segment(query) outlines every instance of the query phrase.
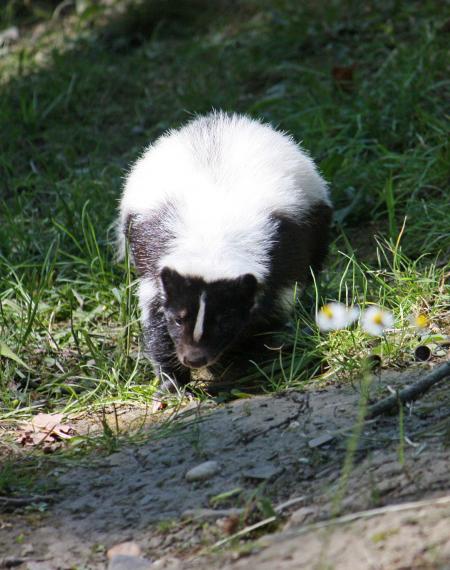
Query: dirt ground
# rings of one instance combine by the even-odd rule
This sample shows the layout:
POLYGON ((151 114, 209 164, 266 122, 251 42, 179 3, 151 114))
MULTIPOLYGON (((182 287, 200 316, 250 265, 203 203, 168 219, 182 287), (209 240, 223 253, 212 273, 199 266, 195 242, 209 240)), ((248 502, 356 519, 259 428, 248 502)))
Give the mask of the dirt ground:
MULTIPOLYGON (((305 392, 290 391, 280 395, 258 396, 221 405, 192 406, 162 431, 148 427, 149 438, 142 444, 125 446, 107 458, 87 457, 78 465, 59 466, 52 475, 58 481, 53 499, 45 512, 17 510, 0 515, 0 566, 30 570, 99 569, 108 567, 107 552, 110 547, 131 539, 139 545, 142 555, 109 568, 226 569, 254 568, 269 569, 313 568, 360 569, 450 568, 450 393, 447 379, 403 414, 403 426, 398 413, 357 425, 360 386, 329 387, 305 392), (208 478, 193 481, 185 476, 189 470, 207 461, 217 463, 208 478), (247 527, 263 521, 260 528, 251 533, 247 527), (232 534, 241 531, 242 535, 232 540, 232 534)), ((430 369, 428 363, 401 371, 384 371, 375 376, 370 387, 372 398, 387 394, 386 385, 396 388, 414 382, 430 369)))

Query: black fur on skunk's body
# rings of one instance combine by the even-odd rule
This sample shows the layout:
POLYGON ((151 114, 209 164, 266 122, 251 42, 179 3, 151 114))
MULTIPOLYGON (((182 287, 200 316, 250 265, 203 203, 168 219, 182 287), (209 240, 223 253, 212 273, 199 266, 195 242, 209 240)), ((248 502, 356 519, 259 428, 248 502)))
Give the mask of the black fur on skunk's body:
POLYGON ((326 254, 332 209, 326 185, 311 160, 290 137, 245 116, 215 113, 195 119, 179 130, 168 132, 147 149, 128 174, 120 206, 122 243, 128 239, 134 264, 139 276, 139 294, 145 349, 161 379, 184 385, 190 380, 190 368, 213 367, 219 361, 226 361, 229 354, 247 346, 249 339, 278 325, 285 306, 286 295, 297 283, 304 284, 309 280, 311 269, 318 271, 326 254))

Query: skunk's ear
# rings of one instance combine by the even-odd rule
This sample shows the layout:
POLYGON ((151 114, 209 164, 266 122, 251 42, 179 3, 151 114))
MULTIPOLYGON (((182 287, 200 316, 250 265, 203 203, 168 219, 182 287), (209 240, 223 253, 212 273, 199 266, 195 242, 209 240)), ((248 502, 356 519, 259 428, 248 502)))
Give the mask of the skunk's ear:
POLYGON ((258 283, 256 277, 252 274, 245 274, 237 279, 238 284, 241 295, 245 298, 253 302, 258 288, 258 283))
POLYGON ((164 267, 160 273, 160 277, 164 292, 168 301, 180 295, 185 287, 185 279, 176 271, 168 267, 164 267))

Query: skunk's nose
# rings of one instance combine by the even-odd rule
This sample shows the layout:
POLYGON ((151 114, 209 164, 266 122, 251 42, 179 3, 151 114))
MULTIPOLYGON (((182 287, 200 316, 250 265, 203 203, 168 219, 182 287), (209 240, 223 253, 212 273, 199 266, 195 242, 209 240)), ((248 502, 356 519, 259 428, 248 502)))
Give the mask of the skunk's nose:
POLYGON ((193 368, 200 368, 206 365, 207 363, 207 359, 204 355, 199 357, 190 357, 192 358, 184 357, 183 360, 183 364, 186 366, 193 368))

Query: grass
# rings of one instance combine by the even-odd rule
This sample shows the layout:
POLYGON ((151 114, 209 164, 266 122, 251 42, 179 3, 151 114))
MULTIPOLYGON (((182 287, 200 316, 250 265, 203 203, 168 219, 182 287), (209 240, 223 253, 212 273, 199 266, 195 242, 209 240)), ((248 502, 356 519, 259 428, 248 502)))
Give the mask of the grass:
POLYGON ((311 153, 330 182, 336 210, 334 241, 327 266, 307 301, 298 304, 286 348, 277 355, 273 366, 254 371, 268 391, 301 385, 316 377, 348 379, 360 373, 365 356, 375 351, 387 365, 411 360, 411 351, 418 340, 408 326, 409 315, 425 311, 436 332, 447 330, 449 292, 444 282, 449 270, 448 193, 449 158, 447 102, 449 92, 447 34, 436 2, 333 3, 261 2, 238 2, 232 10, 220 1, 214 11, 203 2, 148 2, 118 14, 110 14, 101 4, 85 2, 85 10, 55 14, 56 3, 44 0, 32 4, 9 0, 0 17, 3 26, 17 24, 22 33, 18 43, 0 49, 0 340, 3 348, 0 360, 0 417, 15 420, 40 410, 77 411, 114 403, 148 404, 156 385, 151 367, 141 353, 133 273, 128 263, 115 264, 112 226, 124 171, 147 143, 165 130, 213 108, 241 111, 268 121, 292 133, 311 153), (313 307, 329 299, 338 299, 349 304, 379 304, 395 312, 396 328, 383 342, 375 341, 356 328, 320 335, 312 324, 313 307))

